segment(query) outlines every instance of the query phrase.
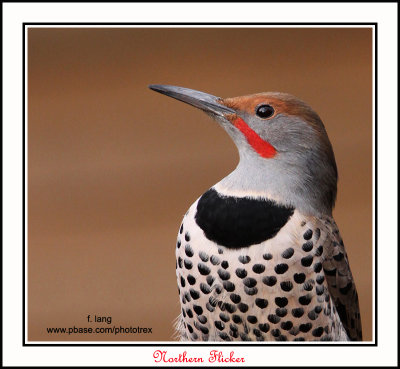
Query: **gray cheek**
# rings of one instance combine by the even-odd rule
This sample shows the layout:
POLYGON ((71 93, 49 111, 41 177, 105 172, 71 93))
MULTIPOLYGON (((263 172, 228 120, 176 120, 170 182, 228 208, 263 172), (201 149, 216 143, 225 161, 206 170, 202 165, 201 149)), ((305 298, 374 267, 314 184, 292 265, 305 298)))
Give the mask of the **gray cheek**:
POLYGON ((278 152, 284 153, 286 152, 299 153, 306 149, 309 149, 316 144, 316 140, 315 133, 311 127, 299 118, 293 117, 289 117, 282 115, 278 115, 273 119, 262 124, 258 124, 258 131, 262 137, 274 146, 278 152))

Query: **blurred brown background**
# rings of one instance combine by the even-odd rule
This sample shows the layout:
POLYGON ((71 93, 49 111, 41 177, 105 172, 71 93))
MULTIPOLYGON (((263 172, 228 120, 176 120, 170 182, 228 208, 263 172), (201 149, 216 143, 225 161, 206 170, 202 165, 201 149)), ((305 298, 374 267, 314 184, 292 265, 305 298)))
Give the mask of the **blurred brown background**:
POLYGON ((273 29, 269 28, 30 28, 28 34, 28 340, 173 340, 173 321, 180 311, 175 276, 175 240, 182 216, 197 197, 235 168, 238 158, 236 148, 224 131, 197 109, 149 90, 146 85, 153 83, 184 86, 224 97, 229 97, 265 91, 291 92, 309 103, 323 119, 334 148, 339 172, 338 199, 334 215, 344 239, 359 293, 365 341, 372 338, 372 29, 350 28, 273 29), (153 334, 48 335, 47 327, 105 327, 109 325, 86 322, 88 316, 112 316, 112 326, 152 327, 153 334))

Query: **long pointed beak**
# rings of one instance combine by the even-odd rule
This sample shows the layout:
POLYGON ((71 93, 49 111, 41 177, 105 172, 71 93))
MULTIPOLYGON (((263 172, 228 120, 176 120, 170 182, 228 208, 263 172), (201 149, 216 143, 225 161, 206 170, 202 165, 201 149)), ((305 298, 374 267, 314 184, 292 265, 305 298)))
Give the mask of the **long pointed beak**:
POLYGON ((205 93, 198 91, 186 88, 174 86, 166 85, 149 85, 149 88, 155 91, 166 95, 196 107, 206 112, 209 112, 220 116, 224 116, 227 114, 235 114, 236 111, 226 106, 219 103, 221 98, 205 93))

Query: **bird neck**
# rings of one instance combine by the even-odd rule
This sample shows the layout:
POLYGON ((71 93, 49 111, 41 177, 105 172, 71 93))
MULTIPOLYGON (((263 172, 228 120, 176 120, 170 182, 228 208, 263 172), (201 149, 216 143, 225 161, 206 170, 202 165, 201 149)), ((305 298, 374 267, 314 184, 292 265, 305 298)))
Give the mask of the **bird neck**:
POLYGON ((241 159, 238 165, 233 172, 232 172, 213 187, 220 193, 227 196, 233 196, 241 198, 245 197, 257 199, 269 199, 282 204, 282 200, 279 195, 273 190, 273 186, 269 185, 269 180, 270 176, 268 172, 247 164, 245 160, 241 159))
POLYGON ((214 187, 221 194, 227 196, 242 197, 271 200, 280 205, 296 208, 297 210, 305 215, 318 216, 331 214, 332 209, 324 205, 319 192, 308 190, 309 187, 303 179, 302 173, 296 173, 296 168, 291 168, 291 171, 282 170, 282 167, 273 162, 274 159, 259 161, 260 166, 255 164, 256 157, 247 155, 240 155, 240 160, 238 165, 234 171, 217 183, 214 187))

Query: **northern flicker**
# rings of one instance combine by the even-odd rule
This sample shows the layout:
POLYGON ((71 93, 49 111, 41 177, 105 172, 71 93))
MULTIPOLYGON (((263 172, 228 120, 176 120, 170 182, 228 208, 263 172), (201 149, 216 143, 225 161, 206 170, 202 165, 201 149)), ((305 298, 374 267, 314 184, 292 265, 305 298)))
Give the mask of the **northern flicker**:
POLYGON ((165 85, 149 85, 151 89, 199 108, 216 120, 232 138, 238 149, 240 160, 235 170, 200 196, 188 210, 179 229, 176 247, 176 271, 181 307, 178 328, 181 340, 200 341, 338 341, 361 340, 362 334, 357 292, 341 236, 332 215, 337 189, 337 168, 332 147, 321 119, 309 106, 294 96, 285 93, 271 92, 231 98, 221 98, 190 89, 165 85))

